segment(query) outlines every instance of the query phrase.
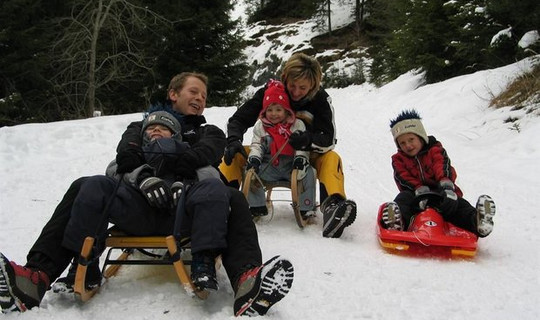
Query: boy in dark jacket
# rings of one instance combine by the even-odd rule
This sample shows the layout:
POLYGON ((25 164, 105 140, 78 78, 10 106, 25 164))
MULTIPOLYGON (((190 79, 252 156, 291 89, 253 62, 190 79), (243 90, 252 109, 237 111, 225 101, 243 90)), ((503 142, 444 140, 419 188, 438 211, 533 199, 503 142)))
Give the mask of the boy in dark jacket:
MULTIPOLYGON (((253 314, 265 314, 271 306, 285 296, 292 284, 293 268, 289 261, 276 257, 263 264, 256 231, 247 202, 239 191, 225 186, 214 168, 214 176, 206 174, 202 180, 198 174, 202 171, 208 172, 209 164, 219 162, 225 145, 225 135, 219 128, 210 125, 202 126, 204 119, 201 114, 206 104, 206 76, 194 73, 184 73, 172 78, 168 93, 169 101, 147 117, 144 122, 131 123, 119 146, 116 165, 109 167, 109 176, 96 176, 79 179, 65 196, 75 200, 61 201, 62 209, 58 208, 29 253, 26 265, 21 267, 0 254, 0 304, 3 312, 22 311, 39 305, 50 285, 67 267, 72 259, 78 256, 85 237, 98 234, 101 241, 105 238, 106 226, 99 226, 102 213, 122 230, 134 235, 172 235, 176 215, 175 182, 195 181, 186 192, 185 211, 182 215, 181 235, 191 237, 193 258, 192 279, 200 289, 218 289, 215 277, 214 258, 221 253, 224 266, 235 292, 234 315, 253 314), (115 172, 124 174, 120 185, 113 177, 115 172), (111 196, 115 196, 107 213, 103 209, 111 196), (273 290, 261 290, 260 286, 272 286, 273 290), (275 279, 276 272, 287 276, 275 279), (53 221, 60 221, 59 225, 53 225, 53 221)), ((98 260, 88 265, 90 280, 101 282, 98 260)))
POLYGON ((493 229, 493 218, 495 214, 495 204, 489 196, 483 194, 479 197, 475 208, 464 198, 461 189, 455 184, 456 176, 456 170, 451 166, 450 159, 441 143, 432 136, 428 137, 418 114, 415 110, 401 112, 390 124, 392 134, 399 151, 392 156, 392 164, 395 182, 400 192, 393 202, 386 203, 382 216, 383 224, 387 229, 406 230, 413 216, 422 209, 413 207, 413 201, 415 197, 430 191, 440 192, 444 197, 439 209, 444 219, 459 227, 474 233, 480 237, 487 237, 493 229))

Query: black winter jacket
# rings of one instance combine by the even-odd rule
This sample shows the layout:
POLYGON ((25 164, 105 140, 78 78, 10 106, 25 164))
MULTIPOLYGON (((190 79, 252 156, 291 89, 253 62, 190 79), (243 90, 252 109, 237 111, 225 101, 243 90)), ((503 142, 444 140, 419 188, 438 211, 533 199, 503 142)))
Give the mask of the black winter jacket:
MULTIPOLYGON (((334 148, 336 141, 336 131, 334 117, 334 112, 330 97, 326 91, 321 88, 311 100, 291 101, 291 107, 295 112, 297 118, 303 120, 306 126, 307 131, 311 132, 312 140, 311 151, 324 153, 334 148)), ((228 142, 236 140, 242 141, 245 131, 254 125, 262 108, 262 103, 266 86, 257 91, 252 98, 245 102, 229 119, 227 124, 228 142)))
MULTIPOLYGON (((181 124, 182 136, 182 141, 189 143, 191 148, 183 153, 182 157, 185 161, 181 162, 188 165, 195 176, 195 170, 209 165, 217 168, 223 155, 226 144, 225 134, 221 129, 214 125, 206 124, 206 119, 202 116, 195 116, 191 115, 187 116, 182 115, 176 112, 172 112, 170 106, 166 105, 162 110, 168 111, 175 115, 181 124)), ((136 150, 141 156, 141 165, 145 164, 142 147, 143 141, 141 133, 142 129, 143 121, 137 121, 129 124, 120 141, 117 147, 117 153, 127 150, 136 150)), ((151 112, 158 110, 154 107, 151 112)))

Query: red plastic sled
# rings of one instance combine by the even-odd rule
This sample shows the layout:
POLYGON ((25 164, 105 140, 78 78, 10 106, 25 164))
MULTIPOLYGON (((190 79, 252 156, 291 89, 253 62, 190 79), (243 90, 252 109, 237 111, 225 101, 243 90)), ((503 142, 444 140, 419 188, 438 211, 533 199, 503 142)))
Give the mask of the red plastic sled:
POLYGON ((475 256, 477 247, 477 241, 478 237, 473 233, 455 226, 448 222, 444 221, 442 217, 434 208, 429 206, 429 201, 427 208, 415 216, 407 231, 388 230, 382 227, 382 214, 384 207, 383 203, 379 208, 377 222, 377 233, 381 246, 390 252, 414 255, 431 255, 449 257, 457 256, 470 258, 475 256))

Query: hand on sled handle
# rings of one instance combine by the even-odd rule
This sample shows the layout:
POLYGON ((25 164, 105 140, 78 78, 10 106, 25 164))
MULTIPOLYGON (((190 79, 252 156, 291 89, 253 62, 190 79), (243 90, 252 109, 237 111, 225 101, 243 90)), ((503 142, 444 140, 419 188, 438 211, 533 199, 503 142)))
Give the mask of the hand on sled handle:
POLYGON ((452 190, 446 189, 448 190, 444 190, 444 195, 445 193, 446 198, 456 201, 457 200, 457 196, 455 192, 452 190))
POLYGON ((307 159, 305 157, 299 156, 294 159, 293 165, 293 169, 298 169, 298 173, 297 178, 298 180, 302 180, 306 175, 309 167, 309 163, 307 159))
POLYGON ((455 190, 455 186, 453 182, 452 181, 448 179, 444 179, 439 182, 440 188, 443 190, 450 190, 454 191, 455 190))
POLYGON ((172 184, 171 189, 172 196, 173 202, 173 207, 176 207, 178 204, 182 191, 184 185, 182 182, 178 181, 177 181, 172 184))
POLYGON ((248 170, 252 168, 254 169, 255 173, 259 173, 259 170, 261 165, 261 161, 259 158, 255 157, 250 157, 248 160, 246 168, 248 170))
POLYGON ((417 196, 430 192, 430 188, 427 186, 421 185, 423 186, 421 186, 415 190, 415 196, 417 196))
POLYGON ((139 187, 143 194, 146 198, 149 203, 152 207, 163 208, 169 208, 171 205, 172 196, 171 191, 164 181, 162 179, 155 177, 149 177, 142 181, 139 187))
POLYGON ((454 183, 450 180, 448 179, 444 179, 439 182, 439 184, 444 193, 444 194, 446 197, 447 198, 455 201, 457 200, 457 196, 455 192, 455 187, 454 183))
POLYGON ((240 140, 234 140, 227 145, 224 152, 224 161, 226 165, 230 165, 232 163, 234 156, 235 158, 236 153, 242 154, 246 159, 248 156, 240 140))
POLYGON ((308 150, 311 145, 312 141, 311 133, 307 131, 294 131, 289 138, 289 144, 296 150, 308 150))

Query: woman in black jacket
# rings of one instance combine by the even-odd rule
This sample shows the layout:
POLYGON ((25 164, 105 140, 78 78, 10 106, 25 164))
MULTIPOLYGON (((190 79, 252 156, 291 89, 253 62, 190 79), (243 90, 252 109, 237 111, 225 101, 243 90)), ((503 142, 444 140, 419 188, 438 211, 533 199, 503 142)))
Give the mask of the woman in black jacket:
MULTIPOLYGON (((316 170, 320 185, 320 195, 321 211, 323 215, 323 237, 329 237, 338 238, 342 235, 344 228, 352 224, 356 217, 356 203, 352 200, 346 198, 344 184, 343 166, 340 157, 333 149, 337 141, 335 124, 334 111, 330 97, 326 91, 320 87, 322 75, 321 67, 317 60, 302 53, 298 53, 291 56, 283 68, 281 79, 285 86, 290 99, 291 107, 296 114, 296 118, 303 120, 308 130, 294 133, 289 137, 289 144, 296 150, 311 151, 310 163, 316 170)), ((258 90, 253 97, 246 102, 229 118, 227 126, 227 147, 219 169, 231 186, 238 188, 242 177, 242 171, 246 163, 248 150, 242 144, 243 136, 247 129, 254 125, 262 108, 265 87, 258 90)))

